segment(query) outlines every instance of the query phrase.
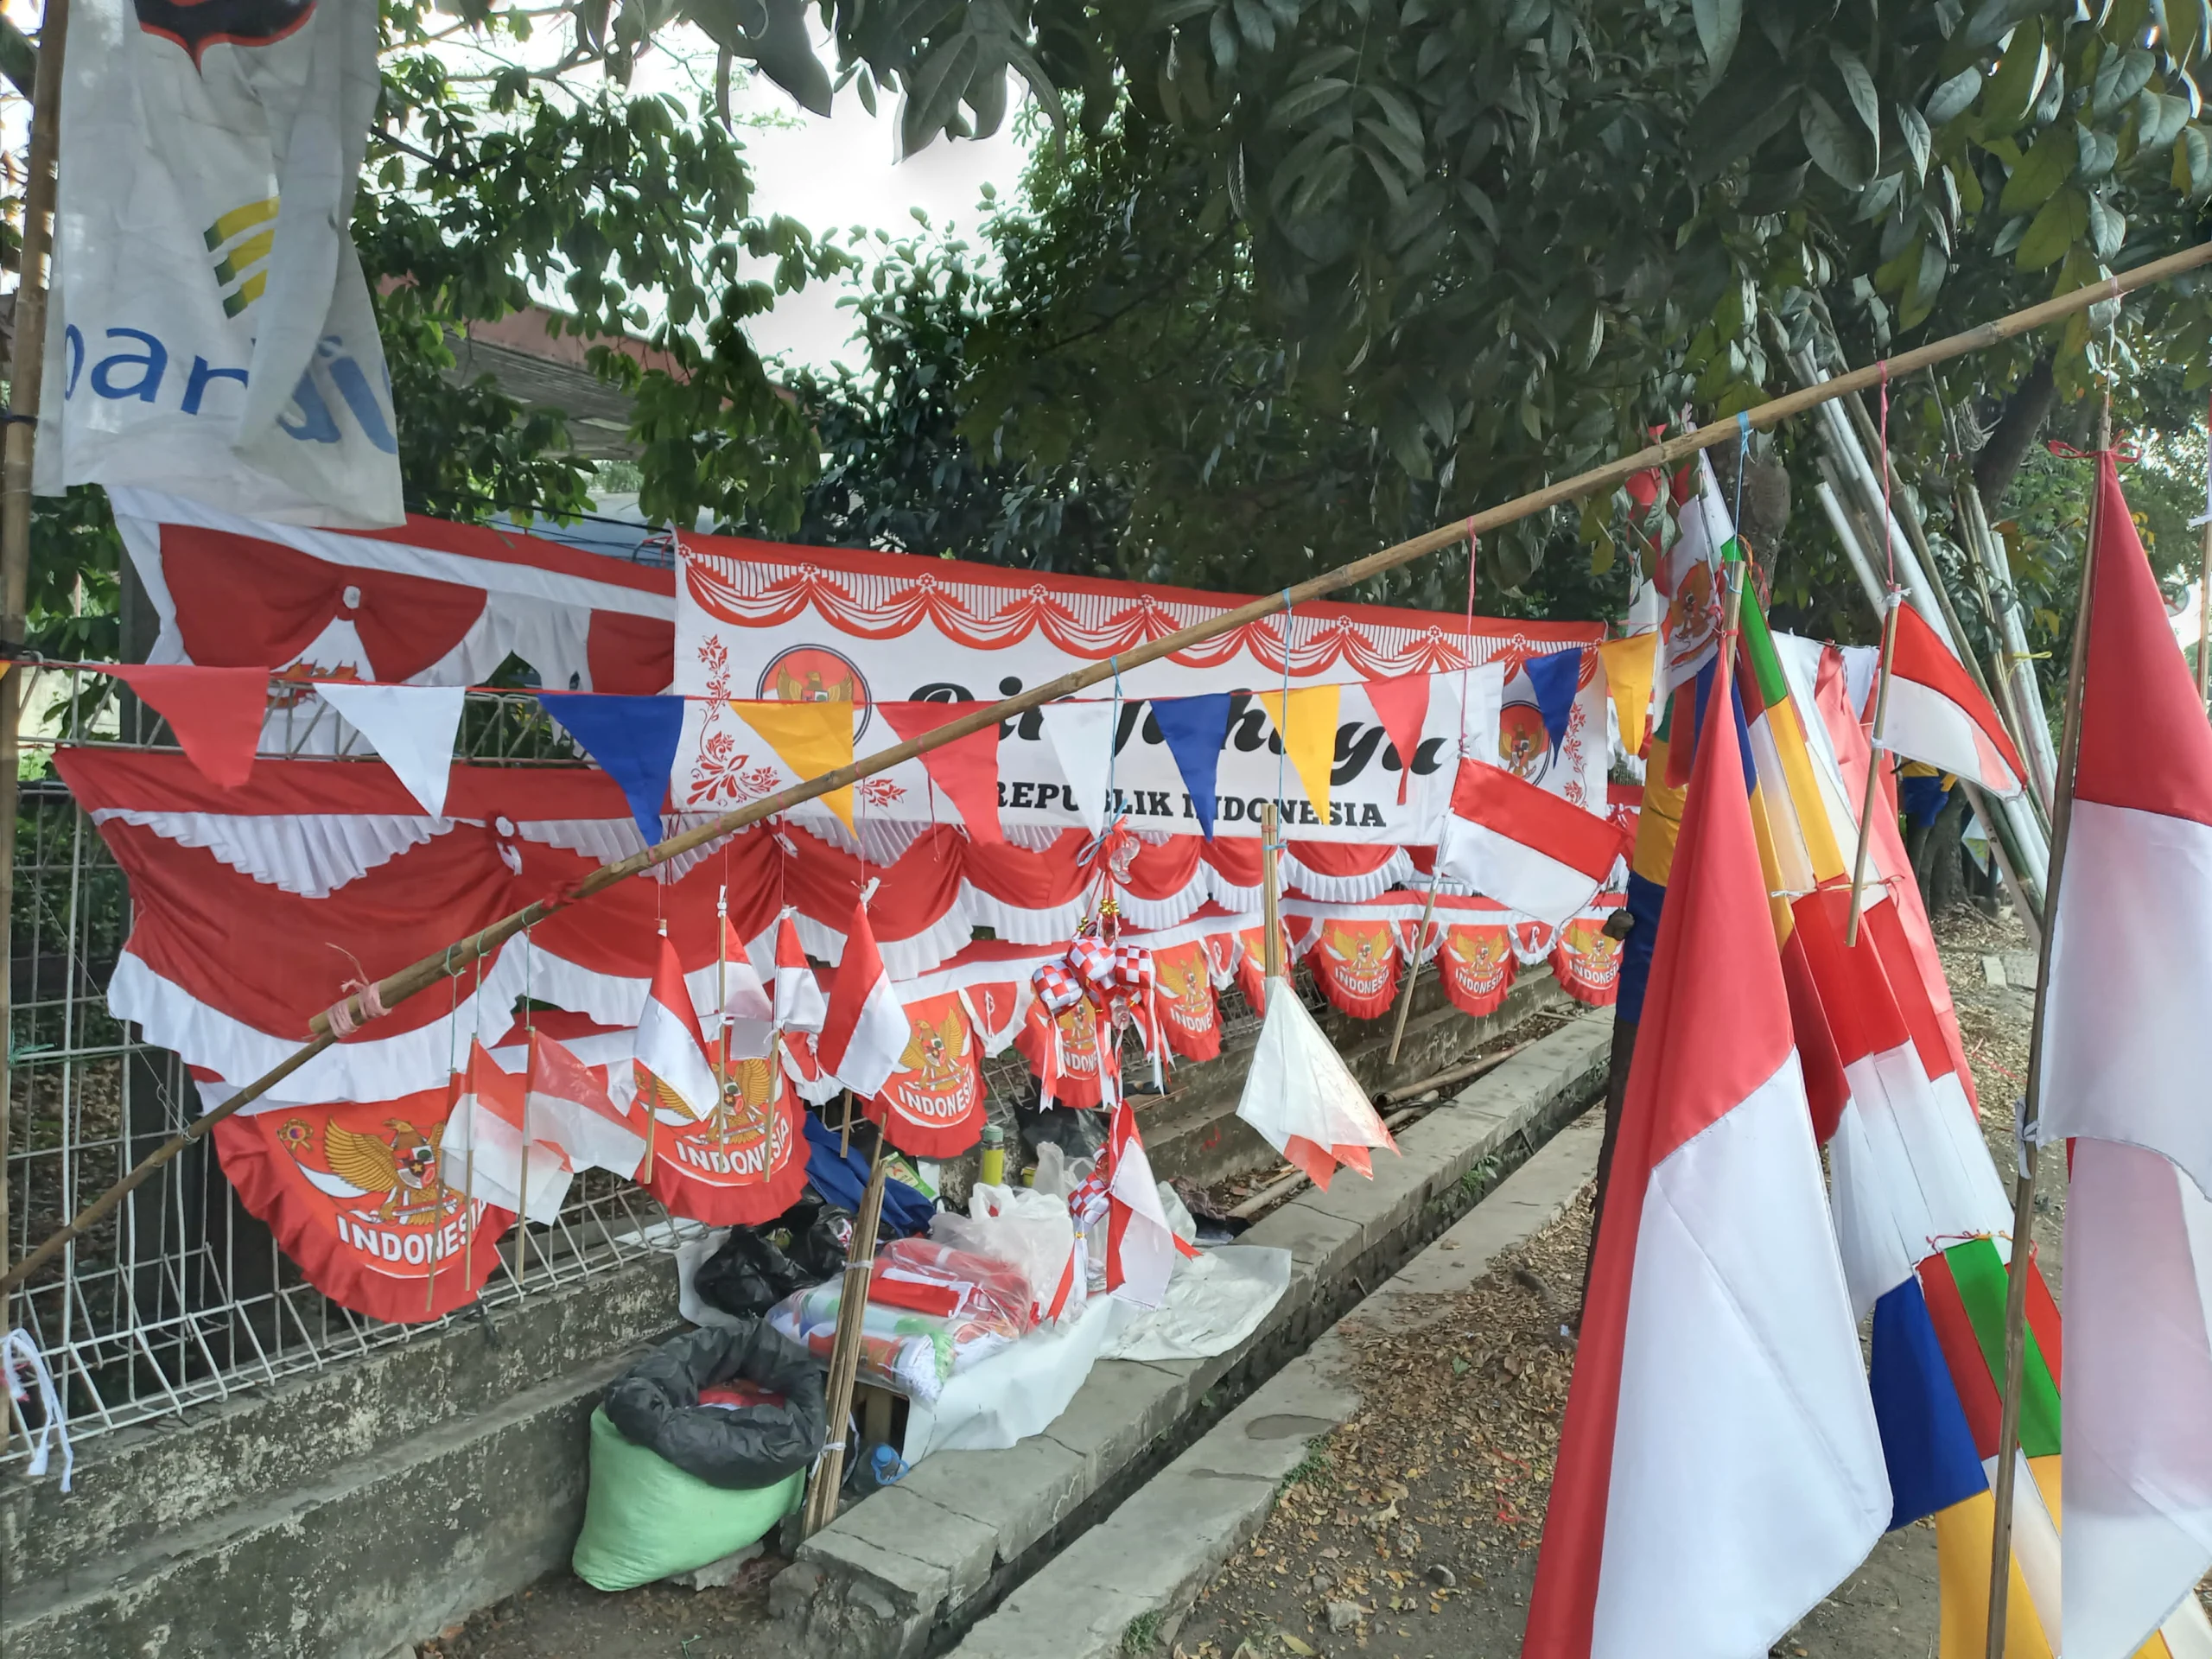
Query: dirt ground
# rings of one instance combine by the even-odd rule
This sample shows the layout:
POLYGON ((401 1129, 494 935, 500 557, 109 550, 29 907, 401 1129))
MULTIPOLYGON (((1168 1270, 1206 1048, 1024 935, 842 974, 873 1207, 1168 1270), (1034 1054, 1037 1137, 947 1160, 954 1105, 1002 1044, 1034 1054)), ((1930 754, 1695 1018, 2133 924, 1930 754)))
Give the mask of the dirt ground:
MULTIPOLYGON (((1261 1534, 1220 1573, 1173 1636, 1178 1659, 1251 1659, 1362 1653, 1402 1659, 1503 1659, 1518 1650, 1573 1361, 1557 1331, 1577 1296, 1590 1223, 1588 1195, 1469 1293, 1438 1300, 1435 1322, 1414 1338, 1374 1337, 1357 1349, 1357 1365, 1373 1405, 1344 1429, 1318 1444, 1261 1534)), ((766 1618, 766 1582, 785 1563, 772 1556, 754 1562, 733 1586, 699 1592, 661 1585, 609 1597, 559 1573, 420 1649, 423 1659, 766 1659, 784 1650, 766 1618)), ((1934 1531, 1923 1523, 1886 1536, 1866 1565, 1773 1650, 1799 1659, 1916 1659, 1935 1652, 1938 1624, 1934 1531)), ((2031 992, 2023 985, 1990 983, 1985 956, 2024 967, 2029 944, 2019 925, 1959 912, 1939 931, 1990 1146, 2002 1173, 2012 1169, 2013 1104, 2025 1075, 2031 992)), ((2036 1246, 2055 1289, 2060 1282, 2063 1179, 2047 1159, 2037 1200, 2036 1246)))

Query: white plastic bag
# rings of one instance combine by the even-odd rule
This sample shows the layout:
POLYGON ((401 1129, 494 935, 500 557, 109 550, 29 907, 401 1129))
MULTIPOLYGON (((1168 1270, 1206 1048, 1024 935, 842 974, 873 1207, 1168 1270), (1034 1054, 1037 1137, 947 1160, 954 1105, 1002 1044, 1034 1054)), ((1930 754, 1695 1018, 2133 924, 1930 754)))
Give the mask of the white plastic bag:
MULTIPOLYGON (((929 1235, 933 1240, 1005 1262, 1022 1274, 1033 1289, 1036 1313, 1041 1320, 1051 1310, 1074 1247, 1075 1231, 1065 1199, 1038 1190, 978 1184, 972 1191, 967 1217, 943 1211, 932 1218, 929 1235)), ((1080 1306, 1084 1296, 1078 1285, 1060 1313, 1063 1318, 1080 1306)))

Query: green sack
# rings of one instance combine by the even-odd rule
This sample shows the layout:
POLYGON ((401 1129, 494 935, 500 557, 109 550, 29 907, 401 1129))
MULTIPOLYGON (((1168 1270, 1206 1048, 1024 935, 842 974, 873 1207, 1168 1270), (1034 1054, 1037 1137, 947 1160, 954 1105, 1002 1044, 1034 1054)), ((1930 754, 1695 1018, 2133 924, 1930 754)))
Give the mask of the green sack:
POLYGON ((594 1408, 590 1423, 589 1482, 584 1522, 572 1556, 573 1571, 583 1580, 603 1592, 622 1591, 709 1564, 761 1538, 799 1503, 805 1477, 801 1471, 767 1488, 729 1491, 702 1482, 649 1449, 626 1440, 601 1409, 594 1408))

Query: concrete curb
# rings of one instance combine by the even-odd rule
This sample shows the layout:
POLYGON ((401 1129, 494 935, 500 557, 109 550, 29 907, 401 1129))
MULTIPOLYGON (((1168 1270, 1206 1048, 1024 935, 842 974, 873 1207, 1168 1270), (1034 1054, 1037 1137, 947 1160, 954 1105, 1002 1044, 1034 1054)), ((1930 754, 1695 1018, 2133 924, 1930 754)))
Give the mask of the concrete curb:
POLYGON ((1383 1325, 1418 1325, 1424 1316, 1406 1300, 1466 1289, 1482 1277, 1498 1256, 1531 1237, 1570 1204, 1594 1172, 1603 1119, 1592 1113, 1569 1126, 1425 1252, 1254 1394, 1113 1514, 1014 1592, 953 1650, 962 1659, 1027 1659, 1048 1651, 1058 1659, 1115 1659, 1165 1646, 1198 1592, 1267 1519, 1287 1478, 1306 1455, 1310 1441, 1350 1421, 1363 1402, 1348 1376, 1348 1332, 1383 1325))
MULTIPOLYGON (((1611 1027, 1609 1014, 1581 1019, 1541 1039, 1400 1136, 1401 1157, 1377 1159, 1374 1180, 1339 1180, 1327 1194, 1309 1189, 1254 1226, 1243 1242, 1290 1249, 1293 1282, 1282 1300, 1243 1349, 1199 1363, 1101 1362, 1066 1412, 1046 1432, 1004 1452, 937 1453, 899 1485, 872 1495, 806 1542, 771 1587, 771 1610, 797 1648, 827 1659, 904 1659, 948 1645, 996 1601, 1104 1518, 1225 1411, 1245 1385, 1272 1374, 1472 1205, 1507 1172, 1602 1094, 1611 1027)), ((1278 1449, 1296 1463, 1307 1437, 1328 1425, 1317 1412, 1314 1428, 1288 1427, 1278 1449)), ((1178 1529, 1198 1524, 1199 1510, 1177 1517, 1178 1529)))

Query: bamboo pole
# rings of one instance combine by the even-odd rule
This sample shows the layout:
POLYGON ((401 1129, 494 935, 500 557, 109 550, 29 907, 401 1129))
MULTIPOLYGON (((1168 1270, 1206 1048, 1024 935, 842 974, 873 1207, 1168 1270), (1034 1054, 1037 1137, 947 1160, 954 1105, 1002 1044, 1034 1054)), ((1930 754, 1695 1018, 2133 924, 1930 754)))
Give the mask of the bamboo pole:
POLYGON ((1440 878, 1441 848, 1440 844, 1421 920, 1414 938, 1403 990, 1400 997, 1386 1066, 1395 1066, 1416 982, 1424 958, 1423 954, 1435 907, 1440 878))
MULTIPOLYGON (((56 196, 60 106, 69 12, 68 0, 48 0, 38 38, 9 389, 10 414, 0 455, 0 642, 1 670, 15 667, 26 638, 31 504, 30 490, 36 417, 41 405, 51 230, 56 196)), ((12 916, 19 793, 19 738, 25 675, 18 669, 0 681, 0 1332, 11 1326, 8 1294, 24 1275, 6 1274, 11 1246, 9 1165, 14 1079, 12 1063, 12 916)))
MULTIPOLYGON (((1591 494, 1611 491, 1642 472, 1667 467, 1705 449, 1739 440, 1737 423, 1728 421, 1685 432, 1449 524, 1062 676, 770 796, 596 870, 565 893, 549 896, 378 982, 371 992, 350 993, 341 1005, 358 1026, 369 1018, 365 997, 385 1012, 454 971, 493 953, 516 933, 617 883, 919 755, 1271 615, 1351 587, 1442 550, 1591 494)), ((2212 242, 2206 242, 1890 359, 1886 372, 1895 378, 2065 320, 2105 301, 2212 264, 2212 242)), ((154 1151, 0 1279, 0 1292, 11 1287, 112 1211, 121 1199, 180 1153, 205 1137, 218 1122, 257 1100, 334 1041, 327 1011, 312 1018, 308 1045, 154 1151)), ((1880 380, 1884 368, 1878 364, 1817 382, 1746 411, 1748 425, 1761 431, 1880 380)))
MULTIPOLYGON (((2057 922, 2060 886, 2071 830, 2088 636, 2092 624, 2104 460, 2096 466, 2063 709, 2049 880, 2045 889, 2045 925, 2040 931, 2027 1081, 2018 1117, 2018 1147, 2004 1332, 2004 1367, 1995 1476, 1995 1505, 1986 1645, 1986 1659, 2004 1659, 2012 1559, 2011 1541, 2024 1355, 2024 1321, 2027 1281, 2032 1267, 2033 1203, 2038 1159, 2034 1134, 2040 1115, 2053 938, 2057 922)), ((2108 395, 2100 417, 2096 447, 2101 457, 2111 450, 2110 404, 2108 395)))
POLYGON ((1262 889, 1264 938, 1262 988, 1263 998, 1272 994, 1272 985, 1283 973, 1280 912, 1279 838, 1276 804, 1271 800, 1264 804, 1262 815, 1262 889))
POLYGON ((1876 709, 1869 755, 1866 781, 1853 867, 1847 937, 1847 947, 1855 947, 1863 905, 1865 877, 1878 798, 1886 715, 1892 676, 1892 664, 1902 596, 1894 593, 1888 597, 1883 636, 1878 655, 1876 709))
POLYGON ((836 1517, 843 1475, 846 1433, 860 1356, 873 1262, 887 1179, 886 1141, 879 1133, 861 1208, 856 1219, 842 1283, 837 1321, 829 1369, 826 1444, 807 1495, 802 1522, 802 1536, 810 1536, 836 1517))

